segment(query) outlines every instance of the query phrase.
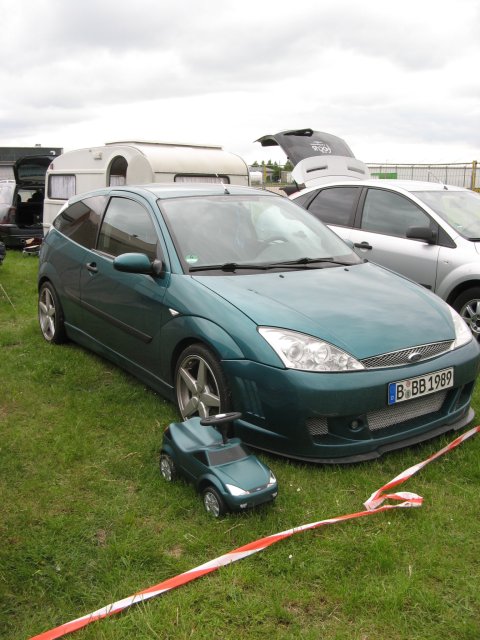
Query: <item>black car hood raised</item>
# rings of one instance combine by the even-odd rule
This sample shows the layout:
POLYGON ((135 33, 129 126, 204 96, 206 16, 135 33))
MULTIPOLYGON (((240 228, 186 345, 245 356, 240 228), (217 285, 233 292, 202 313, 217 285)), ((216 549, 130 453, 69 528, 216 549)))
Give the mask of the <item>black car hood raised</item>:
POLYGON ((348 179, 355 180, 368 178, 370 174, 367 166, 361 161, 356 159, 351 149, 344 140, 335 135, 306 128, 297 130, 284 131, 273 135, 266 135, 256 140, 264 146, 280 146, 294 166, 292 177, 298 186, 312 186, 333 180, 342 179, 348 179))
POLYGON ((16 162, 13 169, 16 183, 23 186, 43 186, 45 183, 45 176, 49 165, 55 157, 51 156, 28 156, 20 159, 16 162))
POLYGON ((344 140, 335 135, 306 128, 307 129, 292 130, 280 132, 276 134, 263 136, 256 141, 261 143, 262 146, 280 146, 294 166, 302 160, 306 158, 315 156, 334 155, 355 158, 352 151, 344 140))

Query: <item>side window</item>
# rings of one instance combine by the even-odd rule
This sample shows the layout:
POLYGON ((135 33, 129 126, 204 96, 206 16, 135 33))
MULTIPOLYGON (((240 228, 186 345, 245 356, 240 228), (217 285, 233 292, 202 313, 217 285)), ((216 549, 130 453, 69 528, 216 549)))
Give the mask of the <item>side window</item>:
POLYGON ((125 198, 113 197, 110 201, 101 227, 97 245, 97 249, 114 256, 130 252, 144 253, 152 260, 157 258, 157 234, 150 216, 144 207, 135 201, 125 198))
POLYGON ((294 199, 293 202, 298 205, 304 208, 306 208, 306 204, 310 199, 312 195, 309 191, 308 193, 302 195, 294 199))
POLYGON ((380 189, 370 188, 367 193, 364 205, 361 226, 363 230, 401 237, 406 237, 407 229, 412 226, 423 227, 431 227, 431 221, 428 215, 404 196, 392 192, 386 191, 380 189))
POLYGON ((94 248, 99 225, 107 200, 106 196, 94 196, 96 197, 86 198, 69 206, 58 215, 53 222, 53 226, 62 233, 81 245, 89 249, 94 248))
POLYGON ((67 200, 76 193, 76 175, 51 174, 48 179, 48 197, 52 199, 67 200))
POLYGON ((313 214, 325 223, 343 226, 353 226, 355 207, 359 193, 359 187, 332 187, 321 190, 308 208, 309 212, 313 214))

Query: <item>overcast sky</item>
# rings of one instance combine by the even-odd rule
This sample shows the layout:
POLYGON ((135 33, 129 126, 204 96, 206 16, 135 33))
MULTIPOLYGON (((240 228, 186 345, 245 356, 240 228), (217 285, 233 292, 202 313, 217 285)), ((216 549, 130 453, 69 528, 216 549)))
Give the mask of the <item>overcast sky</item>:
POLYGON ((288 129, 309 127, 343 137, 358 158, 366 162, 465 162, 480 159, 480 0, 288 0, 182 0, 16 0, 0 0, 1 29, 0 50, 0 146, 59 146, 67 150, 92 146, 115 140, 154 140, 219 144, 250 162, 272 159, 283 162, 284 156, 254 142, 258 137, 288 129))

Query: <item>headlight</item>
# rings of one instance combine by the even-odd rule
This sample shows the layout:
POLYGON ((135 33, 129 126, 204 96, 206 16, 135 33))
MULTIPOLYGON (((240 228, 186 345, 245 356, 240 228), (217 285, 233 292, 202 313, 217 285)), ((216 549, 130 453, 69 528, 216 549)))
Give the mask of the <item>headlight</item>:
POLYGON ((234 485, 228 484, 225 485, 230 494, 237 497, 240 496, 246 495, 249 493, 248 492, 234 485))
POLYGON ((463 319, 453 308, 449 307, 452 318, 454 324, 455 332, 455 338, 454 342, 451 347, 452 350, 460 347, 466 344, 472 340, 473 336, 471 331, 466 323, 463 319))
POLYGON ((269 327, 259 327, 258 331, 272 347, 287 368, 308 371, 329 372, 363 370, 364 366, 349 354, 338 348, 326 342, 301 333, 289 330, 269 327))
POLYGON ((269 488, 270 487, 276 484, 276 478, 273 473, 273 472, 270 471, 270 476, 268 484, 269 488))

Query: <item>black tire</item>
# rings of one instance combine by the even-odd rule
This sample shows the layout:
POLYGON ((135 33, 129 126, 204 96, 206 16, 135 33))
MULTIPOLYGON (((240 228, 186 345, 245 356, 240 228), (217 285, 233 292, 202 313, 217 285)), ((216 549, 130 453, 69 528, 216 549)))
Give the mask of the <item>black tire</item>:
POLYGON ((193 344, 184 350, 179 357, 176 365, 174 382, 178 407, 183 420, 196 416, 205 418, 211 415, 230 411, 231 397, 229 388, 219 360, 211 350, 201 344, 193 344))
POLYGON ((159 467, 160 465, 160 472, 163 477, 167 482, 171 482, 175 480, 177 476, 177 471, 176 466, 174 462, 171 457, 167 454, 162 452, 160 456, 159 467))
POLYGON ((477 340, 480 340, 480 287, 473 287, 466 290, 455 299, 452 305, 455 310, 460 314, 470 328, 477 340))
POLYGON ((226 507, 225 503, 223 499, 218 492, 213 486, 209 486, 204 490, 202 494, 204 506, 207 512, 216 518, 220 517, 226 513, 226 507))
POLYGON ((41 331, 44 338, 47 342, 58 344, 66 342, 67 338, 65 330, 63 309, 55 289, 49 281, 45 281, 41 286, 39 290, 38 305, 38 317, 41 331))

